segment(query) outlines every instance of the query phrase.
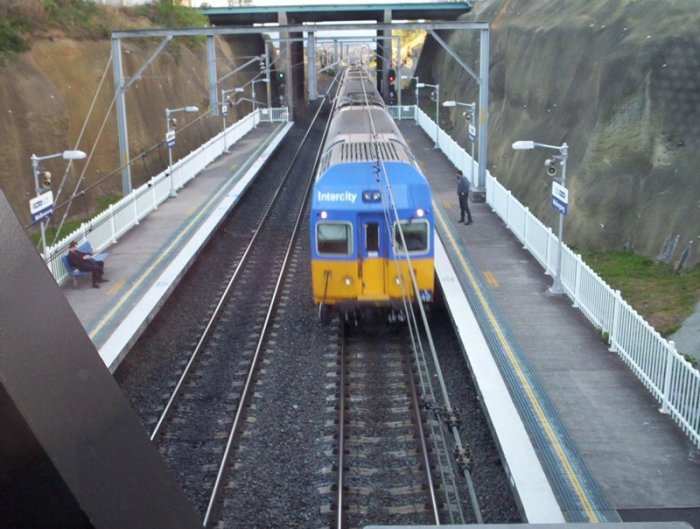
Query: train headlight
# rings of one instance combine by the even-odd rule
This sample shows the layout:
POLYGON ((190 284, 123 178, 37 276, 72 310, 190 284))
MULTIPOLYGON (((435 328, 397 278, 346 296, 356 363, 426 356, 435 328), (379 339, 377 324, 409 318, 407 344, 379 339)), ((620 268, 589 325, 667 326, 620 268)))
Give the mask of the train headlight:
POLYGON ((327 211, 321 211, 319 215, 321 219, 325 219, 324 220, 328 218, 328 214, 327 211))
POLYGON ((352 277, 348 276, 347 275, 344 279, 344 284, 347 286, 351 286, 353 282, 353 281, 352 277))
POLYGON ((364 190, 362 193, 362 198, 363 202, 368 203, 377 203, 381 202, 381 192, 377 190, 364 190))
POLYGON ((421 218, 425 216, 425 210, 421 209, 423 208, 418 208, 416 211, 416 216, 419 218, 421 218))
POLYGON ((395 279, 395 283, 398 285, 402 284, 401 283, 401 278, 400 276, 396 276, 395 279))

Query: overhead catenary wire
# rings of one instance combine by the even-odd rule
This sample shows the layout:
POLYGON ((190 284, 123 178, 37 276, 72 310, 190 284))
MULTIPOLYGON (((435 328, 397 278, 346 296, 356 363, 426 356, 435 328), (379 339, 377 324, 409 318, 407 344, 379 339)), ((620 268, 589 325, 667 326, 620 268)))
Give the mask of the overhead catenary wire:
MULTIPOLYGON (((454 411, 450 401, 443 375, 440 366, 424 306, 419 294, 417 282, 406 243, 388 175, 383 159, 378 154, 380 150, 376 149, 377 157, 376 162, 381 169, 380 173, 384 178, 388 196, 388 207, 384 209, 387 226, 391 226, 390 211, 397 220, 397 229, 405 255, 407 266, 421 319, 436 372, 446 410, 447 416, 454 417, 454 411)), ((468 465, 462 465, 463 473, 466 481, 472 507, 477 523, 484 523, 468 465)), ((404 299, 404 306, 411 310, 408 313, 409 331, 415 334, 415 341, 422 352, 423 347, 417 327, 417 321, 409 297, 401 292, 404 299)), ((371 136, 374 142, 378 143, 379 139, 373 119, 364 84, 362 84, 370 127, 371 136)), ((458 454, 465 454, 467 450, 463 447, 456 423, 452 420, 449 428, 453 436, 456 448, 458 454)), ((399 266, 396 254, 394 258, 398 272, 404 273, 399 266)), ((402 280, 402 284, 406 282, 402 280)))
MULTIPOLYGON (((63 207, 70 207, 73 201, 79 198, 83 198, 88 191, 104 183, 120 172, 127 165, 121 165, 104 176, 83 188, 79 189, 79 185, 83 183, 87 166, 87 162, 72 194, 61 202, 56 202, 54 209, 57 210, 63 207)), ((130 166, 165 144, 165 140, 161 140, 144 150, 137 156, 130 158, 128 165, 130 166)), ((211 114, 211 108, 199 115, 194 119, 175 132, 182 132, 211 114)), ((91 151, 88 159, 88 163, 96 148, 96 144, 102 133, 109 117, 109 112, 114 104, 115 100, 114 98, 100 129, 95 145, 91 151)), ((59 227, 56 231, 53 241, 54 245, 58 237, 68 213, 65 213, 59 227)), ((35 223, 31 223, 24 226, 26 230, 35 223)))
MULTIPOLYGON (((97 136, 92 146, 89 154, 74 188, 73 197, 83 180, 87 171, 87 168, 92 158, 105 127, 111 111, 116 101, 116 92, 106 113, 97 136)), ((105 67, 104 71, 87 115, 84 121, 83 126, 75 145, 76 150, 79 145, 99 95, 104 84, 105 79, 112 61, 111 55, 105 67)), ((68 215, 73 201, 69 201, 60 222, 54 233, 53 243, 54 245, 68 215)), ((56 202, 59 199, 65 183, 67 179, 68 172, 70 168, 70 162, 65 171, 58 189, 56 197, 56 202)))

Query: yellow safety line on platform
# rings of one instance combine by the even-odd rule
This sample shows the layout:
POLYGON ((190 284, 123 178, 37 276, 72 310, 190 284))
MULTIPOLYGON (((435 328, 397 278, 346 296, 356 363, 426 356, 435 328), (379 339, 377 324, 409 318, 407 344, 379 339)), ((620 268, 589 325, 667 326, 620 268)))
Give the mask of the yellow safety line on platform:
MULTIPOLYGON (((206 204, 201 210, 199 214, 192 218, 192 219, 185 228, 181 230, 179 234, 147 269, 121 299, 98 323, 89 335, 92 340, 99 333, 109 320, 121 307, 135 290, 141 286, 155 268, 163 261, 170 258, 170 252, 188 232, 189 229, 207 212, 212 203, 219 199, 222 194, 229 192, 229 186, 224 186, 208 200, 206 204)), ((262 143, 255 150, 249 159, 256 159, 260 151, 267 147, 266 143, 262 143)), ((238 175, 235 174, 228 178, 230 182, 238 175)), ((239 167, 238 173, 245 169, 245 167, 239 167)))
POLYGON ((449 201, 445 200, 443 204, 444 208, 449 209, 453 208, 452 207, 451 203, 449 201))
POLYGON ((126 284, 126 279, 122 278, 116 281, 108 291, 108 294, 115 294, 119 292, 126 284))
POLYGON ((526 377, 516 359, 513 351, 487 301, 475 277, 463 256, 457 248, 457 244, 452 234, 448 228, 440 211, 434 206, 435 214, 451 244, 459 258, 461 264, 487 316, 495 331, 499 341, 505 352, 517 376, 551 443, 588 516, 590 523, 597 523, 599 520, 588 498, 586 493, 578 479, 560 443, 548 418, 542 409, 526 377))

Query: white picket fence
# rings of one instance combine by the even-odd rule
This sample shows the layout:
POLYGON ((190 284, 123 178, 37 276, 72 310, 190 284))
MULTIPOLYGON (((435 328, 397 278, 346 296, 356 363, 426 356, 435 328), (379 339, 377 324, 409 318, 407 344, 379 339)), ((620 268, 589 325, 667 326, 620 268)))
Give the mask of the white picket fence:
MULTIPOLYGON (((575 253, 563 244, 561 271, 561 280, 565 292, 600 332, 607 336, 611 350, 617 352, 661 404, 661 411, 670 414, 695 445, 700 449, 700 373, 676 351, 674 344, 661 336, 621 297, 619 291, 614 291, 575 253)), ((60 285, 69 278, 62 261, 71 240, 89 240, 96 252, 103 251, 169 197, 170 183, 167 171, 163 171, 127 196, 47 250, 46 264, 60 285)), ((554 273, 559 242, 557 236, 525 207, 487 171, 486 176, 486 201, 550 275, 554 273)), ((401 106, 401 118, 414 119, 437 144, 455 166, 468 175, 471 162, 470 155, 422 111, 412 106, 401 106)), ((173 164, 173 186, 178 190, 222 153, 224 148, 224 132, 173 164)), ((226 129, 226 145, 230 146, 261 121, 286 122, 289 118, 284 109, 258 110, 226 129)), ((398 118, 399 109, 391 106, 391 113, 398 118)))
MULTIPOLYGON (((620 292, 612 289, 577 254, 562 244, 561 280, 567 295, 609 342, 610 350, 617 353, 661 404, 661 411, 669 414, 696 446, 700 449, 700 373, 676 351, 674 343, 665 339, 655 330, 620 296, 620 292)), ((486 176, 486 201, 543 267, 546 274, 555 274, 559 240, 552 230, 539 220, 487 171, 486 176)), ((437 144, 455 166, 470 175, 471 156, 421 110, 417 110, 417 121, 430 138, 434 138, 437 130, 437 144)), ((408 118, 414 114, 403 107, 401 117, 408 118)), ((395 117, 399 113, 393 109, 395 117)))
MULTIPOLYGON (((44 261, 60 286, 70 279, 62 258, 67 252, 70 241, 89 241, 95 252, 102 252, 135 226, 169 197, 171 185, 169 170, 166 169, 101 213, 83 224, 76 230, 46 249, 44 261)), ((172 186, 176 190, 181 188, 223 153, 225 145, 229 147, 250 131, 260 122, 288 122, 287 108, 265 109, 256 110, 238 121, 172 165, 172 186)))

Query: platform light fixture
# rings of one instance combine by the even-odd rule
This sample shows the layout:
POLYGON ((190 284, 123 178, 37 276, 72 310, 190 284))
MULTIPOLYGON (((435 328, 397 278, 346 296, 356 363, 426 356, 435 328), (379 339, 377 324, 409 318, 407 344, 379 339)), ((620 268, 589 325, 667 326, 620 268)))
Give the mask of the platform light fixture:
POLYGON ((416 81, 415 88, 415 99, 416 113, 415 111, 416 119, 416 123, 417 121, 417 111, 419 108, 419 89, 418 85, 420 81, 419 80, 419 76, 403 76, 402 74, 401 79, 404 80, 414 80, 416 81))
POLYGON ((256 79, 252 80, 251 85, 251 97, 253 101, 253 110, 257 109, 256 108, 257 100, 256 102, 255 91, 255 84, 258 83, 267 83, 269 82, 267 78, 263 78, 261 79, 256 79))
POLYGON ((187 106, 175 109, 165 109, 166 115, 166 143, 168 147, 169 165, 169 170, 170 186, 169 197, 173 197, 177 196, 174 186, 174 180, 172 172, 172 150, 175 144, 175 132, 174 127, 176 124, 175 119, 170 117, 173 114, 179 112, 183 112, 192 113, 200 111, 197 106, 187 106))
MULTIPOLYGON (((41 161, 60 157, 66 160, 78 160, 86 158, 86 153, 79 150, 67 150, 60 153, 44 156, 31 155, 32 169, 36 195, 35 199, 50 191, 51 179, 51 173, 47 171, 43 171, 40 166, 41 161), (40 182, 40 177, 43 180, 40 182)), ((46 256, 46 247, 45 224, 46 220, 50 216, 48 215, 39 219, 41 233, 42 255, 46 256)), ((53 196, 51 196, 50 204, 48 206, 52 211, 53 205, 53 196)))
POLYGON ((462 115, 467 118, 468 135, 471 145, 471 159, 469 180, 472 185, 474 184, 475 162, 475 148, 477 141, 476 127, 472 124, 475 122, 476 104, 475 102, 470 103, 466 103, 453 100, 443 102, 443 106, 448 108, 459 107, 464 107, 467 109, 462 115))
POLYGON ((439 91, 440 85, 438 84, 433 85, 426 83, 417 83, 416 85, 417 89, 426 87, 433 88, 436 95, 436 117, 435 124, 436 122, 435 133, 435 144, 434 148, 437 149, 439 148, 439 118, 440 96, 439 91))
POLYGON ((235 106, 235 94, 244 92, 244 88, 237 87, 232 89, 222 89, 221 95, 222 105, 223 131, 224 147, 223 152, 228 152, 228 149, 226 141, 226 120, 228 112, 229 99, 227 95, 233 93, 234 97, 233 106, 235 106))
POLYGON ((553 171, 550 169, 555 168, 554 163, 557 161, 561 162, 562 172, 561 178, 555 178, 553 185, 553 203, 559 212, 559 221, 558 234, 559 242, 556 269, 555 278, 552 285, 547 291, 553 295, 559 295, 564 294, 564 290, 561 278, 561 267, 563 244, 563 239, 564 217, 568 211, 568 191, 566 187, 566 169, 568 154, 568 146, 566 142, 559 146, 549 145, 527 140, 513 142, 512 147, 515 150, 531 150, 538 147, 560 151, 558 155, 553 156, 545 162, 548 176, 552 176, 556 174, 556 170, 553 171))

